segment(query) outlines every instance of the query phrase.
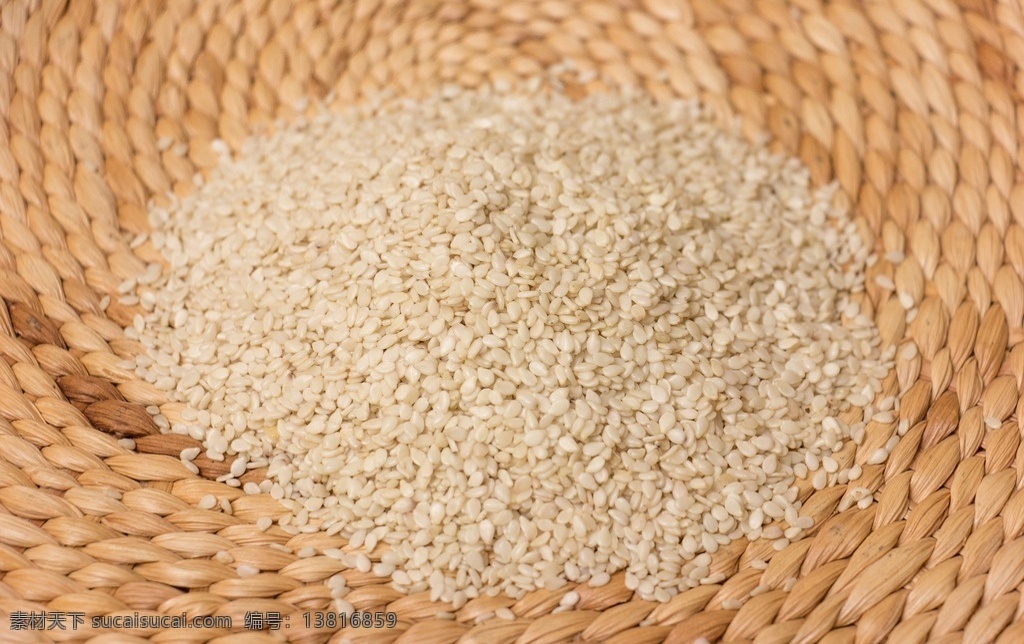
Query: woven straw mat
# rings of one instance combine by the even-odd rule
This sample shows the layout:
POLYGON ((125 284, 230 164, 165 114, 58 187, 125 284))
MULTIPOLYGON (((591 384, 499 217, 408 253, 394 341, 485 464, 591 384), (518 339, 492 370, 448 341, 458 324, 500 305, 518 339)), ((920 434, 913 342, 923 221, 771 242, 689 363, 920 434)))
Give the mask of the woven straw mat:
MULTIPOLYGON (((1024 642, 1024 327, 1024 191, 1019 133, 1024 129, 1024 11, 1010 0, 794 0, 459 1, 151 0, 0 1, 0 625, 0 641, 291 641, 548 643, 566 641, 636 643, 704 639, 737 642, 1024 642), (197 458, 202 476, 193 476, 177 456, 194 440, 158 434, 153 405, 174 422, 181 410, 122 365, 141 348, 122 334, 137 311, 118 289, 156 257, 151 246, 129 247, 132 236, 147 229, 147 200, 189 187, 193 176, 214 164, 213 138, 237 146, 257 123, 293 116, 298 101, 334 95, 341 104, 385 87, 412 94, 448 81, 468 85, 533 76, 566 59, 617 83, 639 84, 658 97, 695 96, 742 117, 748 132, 768 132, 777 147, 803 159, 817 183, 837 180, 882 260, 869 272, 867 297, 885 343, 898 345, 897 363, 880 396, 899 396, 901 408, 890 423, 872 422, 863 444, 838 455, 844 468, 860 463, 876 502, 839 513, 848 485, 816 491, 802 483, 803 513, 817 521, 809 536, 776 553, 768 541, 735 543, 716 554, 711 571, 722 579, 659 604, 635 599, 619 574, 607 585, 474 600, 457 610, 421 594, 403 596, 371 573, 348 569, 322 551, 347 546, 339 537, 259 529, 256 518, 281 514, 275 501, 214 481, 229 465, 197 458), (8 630, 13 612, 101 615, 230 615, 234 628, 95 630, 8 630), (344 574, 355 610, 396 614, 393 628, 306 628, 302 614, 331 609, 329 576, 344 574), (248 611, 291 615, 288 629, 245 632, 248 611), (908 429, 885 464, 868 465, 869 457, 898 433, 901 422, 908 429), (565 592, 581 596, 574 610, 556 610, 565 592), (220 501, 212 510, 198 507, 208 494, 220 501), (118 437, 137 439, 131 451, 118 437)), ((568 85, 578 94, 603 89, 594 82, 568 85)))

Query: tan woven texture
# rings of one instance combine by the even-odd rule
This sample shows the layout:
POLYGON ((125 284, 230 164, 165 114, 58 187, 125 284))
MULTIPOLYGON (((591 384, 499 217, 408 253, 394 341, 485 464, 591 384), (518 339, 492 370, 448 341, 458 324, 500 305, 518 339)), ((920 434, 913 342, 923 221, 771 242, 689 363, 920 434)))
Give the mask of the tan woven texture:
MULTIPOLYGON (((16 0, 0 5, 0 557, 0 628, 14 611, 81 611, 89 614, 231 615, 235 630, 37 631, 0 631, 0 641, 291 641, 549 643, 567 641, 635 643, 705 639, 735 642, 1024 642, 1024 397, 1024 192, 1020 135, 1024 126, 1024 14, 1016 3, 987 0, 802 0, 410 1, 202 0, 16 0), (868 297, 884 341, 901 347, 882 396, 899 396, 901 407, 888 423, 873 421, 861 446, 838 455, 842 465, 863 464, 861 484, 876 493, 873 505, 840 511, 848 485, 803 490, 804 510, 818 522, 810 536, 776 553, 769 542, 736 543, 716 554, 712 568, 722 581, 693 589, 662 605, 632 598, 620 574, 608 585, 474 600, 459 609, 430 601, 426 593, 404 597, 371 574, 347 569, 322 551, 347 546, 337 537, 259 530, 255 519, 281 513, 275 502, 213 481, 228 465, 197 459, 205 477, 193 476, 177 457, 193 440, 159 435, 150 413, 155 405, 173 421, 181 410, 122 366, 140 348, 121 333, 135 313, 118 289, 155 257, 151 247, 130 248, 132 235, 147 229, 146 202, 155 196, 187 189, 194 175, 214 163, 209 141, 219 137, 236 146, 260 122, 293 115, 297 101, 334 95, 343 104, 385 87, 416 93, 448 80, 466 85, 533 76, 566 58, 617 82, 641 85, 658 97, 696 96, 742 117, 749 132, 767 131, 777 147, 804 159, 818 183, 836 179, 883 259, 869 273, 868 297), (344 573, 355 609, 396 613, 394 629, 307 629, 301 614, 330 609, 329 576, 344 573), (259 634, 242 629, 246 610, 291 614, 290 628, 259 634), (908 429, 886 464, 868 465, 869 457, 898 433, 901 422, 908 429), (565 592, 581 596, 573 611, 556 611, 565 592), (199 501, 212 493, 220 505, 200 510, 199 501), (120 437, 136 438, 136 451, 125 448, 120 437), (240 565, 259 573, 239 576, 240 565)), ((600 83, 569 85, 576 93, 600 90, 600 83)))

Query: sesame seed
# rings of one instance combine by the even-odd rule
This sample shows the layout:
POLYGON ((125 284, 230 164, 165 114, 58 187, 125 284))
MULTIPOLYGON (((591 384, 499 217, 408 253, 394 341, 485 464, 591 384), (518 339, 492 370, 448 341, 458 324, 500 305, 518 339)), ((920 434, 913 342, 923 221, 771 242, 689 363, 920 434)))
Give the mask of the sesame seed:
MULTIPOLYGON (((267 494, 289 510, 277 523, 289 535, 322 532, 348 540, 346 551, 327 549, 325 556, 458 608, 484 592, 521 596, 583 580, 596 588, 624 570, 626 586, 647 600, 666 601, 680 590, 721 580, 710 572, 711 555, 735 539, 765 536, 780 550, 814 524, 800 515, 794 479, 810 476, 815 490, 853 476, 833 456, 847 441, 862 442, 866 421, 894 422, 896 400, 872 409, 896 353, 883 354, 871 319, 850 299, 864 288, 870 249, 834 198, 837 185, 812 188, 809 170, 721 128, 710 110, 690 101, 656 102, 624 91, 573 101, 557 93, 449 90, 419 101, 371 102, 339 114, 321 110, 268 136, 247 140, 233 159, 225 142, 214 146, 222 162, 189 195, 152 208, 149 240, 168 260, 123 283, 119 293, 142 304, 129 332, 148 350, 134 369, 185 409, 162 429, 203 441, 179 455, 192 473, 199 455, 230 465, 218 480, 250 495, 267 494), (268 483, 240 482, 248 471, 263 468, 268 483)), ((206 494, 196 507, 234 511, 228 500, 206 494)), ((884 463, 895 444, 869 456, 869 464, 884 463)), ((559 609, 575 606, 580 593, 569 591, 559 609)), ((879 274, 874 283, 893 291, 893 278, 879 274)), ((261 516, 255 526, 265 532, 275 521, 261 516)), ((917 357, 909 343, 900 358, 917 357)), ((515 619, 504 607, 495 616, 515 619)))

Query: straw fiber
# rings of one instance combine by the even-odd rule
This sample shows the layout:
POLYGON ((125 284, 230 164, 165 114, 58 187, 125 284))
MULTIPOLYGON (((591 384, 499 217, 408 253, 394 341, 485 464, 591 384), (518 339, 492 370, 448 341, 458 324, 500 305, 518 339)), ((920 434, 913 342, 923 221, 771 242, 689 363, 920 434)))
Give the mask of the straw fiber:
MULTIPOLYGON (((344 0, 13 0, 0 6, 0 627, 16 611, 82 612, 88 615, 217 615, 233 617, 234 629, 177 629, 5 631, 5 641, 292 641, 544 643, 566 641, 631 643, 718 640, 734 642, 1024 642, 1024 326, 1024 188, 1020 139, 1024 124, 1024 13, 1014 0, 692 0, 344 0), (159 434, 153 411, 175 420, 181 410, 123 366, 141 348, 121 333, 136 311, 120 289, 156 257, 148 243, 132 249, 128 241, 147 228, 146 201, 189 188, 194 175, 212 166, 215 137, 235 146, 261 123, 295 116, 299 102, 327 97, 344 104, 386 87, 414 94, 448 81, 468 85, 533 76, 567 59, 616 83, 639 84, 657 97, 695 96, 743 118, 748 133, 767 132, 777 147, 803 159, 818 183, 836 179, 882 259, 870 272, 867 298, 885 342, 898 345, 896 366, 881 396, 899 396, 900 410, 871 423, 862 445, 838 455, 843 466, 859 465, 874 502, 858 504, 854 485, 834 485, 818 492, 803 483, 804 513, 817 520, 810 536, 777 552, 769 542, 737 543, 717 553, 711 571, 718 580, 659 604, 634 599, 619 574, 608 585, 535 592, 520 600, 481 597, 459 608, 429 601, 427 593, 404 597, 372 574, 346 569, 336 557, 345 542, 322 534, 290 536, 277 525, 263 532, 257 519, 281 513, 276 502, 215 481, 230 465, 197 458, 197 477, 177 457, 193 440, 159 434), (331 609, 328 577, 345 576, 355 610, 395 612, 394 629, 305 628, 301 614, 331 609), (242 629, 247 610, 291 615, 290 628, 258 633, 242 629), (569 591, 579 594, 573 610, 558 608, 569 591), (885 445, 896 446, 886 463, 875 457, 885 445)), ((601 90, 595 82, 567 83, 573 93, 601 90)))

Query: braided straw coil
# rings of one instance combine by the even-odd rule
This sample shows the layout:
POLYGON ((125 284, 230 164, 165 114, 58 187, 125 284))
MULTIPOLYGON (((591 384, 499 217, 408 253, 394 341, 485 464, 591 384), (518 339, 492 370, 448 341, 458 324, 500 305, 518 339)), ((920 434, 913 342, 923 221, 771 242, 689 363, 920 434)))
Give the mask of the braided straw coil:
MULTIPOLYGON (((1024 189, 1019 134, 1024 128, 1024 14, 1014 0, 692 0, 342 0, 15 0, 0 4, 0 563, 0 628, 18 611, 231 616, 234 628, 94 630, 89 623, 68 631, 3 631, 2 641, 205 641, 508 642, 685 642, 701 637, 736 642, 1024 642, 1024 412, 1024 189), (375 575, 345 568, 332 554, 346 542, 323 534, 289 535, 277 526, 263 532, 256 519, 281 513, 275 501, 214 481, 229 465, 196 458, 202 476, 193 475, 177 456, 195 440, 159 434, 153 411, 175 420, 181 409, 122 365, 141 349, 121 332, 137 311, 119 290, 157 256, 148 244, 132 248, 128 241, 147 228, 146 202, 189 187, 195 174, 213 165, 212 139, 236 146, 260 123, 293 116, 302 99, 349 102, 386 87, 414 95, 446 81, 467 85, 535 76, 565 59, 614 82, 640 85, 657 97, 694 96, 741 117, 749 133, 768 132, 775 146, 804 160, 818 184, 836 179, 882 259, 869 272, 867 297, 885 343, 898 345, 897 364, 880 395, 900 397, 899 412, 869 425, 864 442, 837 455, 843 468, 859 464, 875 503, 838 512, 852 486, 802 487, 803 513, 817 522, 810 536, 776 553, 769 541, 735 543, 716 554, 711 573, 722 581, 683 592, 665 605, 635 600, 619 574, 607 585, 474 599, 461 608, 430 601, 427 592, 403 597, 375 575), (345 598, 356 610, 394 612, 395 628, 307 628, 300 614, 331 609, 330 577, 341 573, 352 590, 345 598), (292 615, 288 629, 258 633, 242 629, 247 610, 292 615), (894 437, 906 430, 885 464, 868 463, 894 437), (555 610, 569 591, 579 594, 574 610, 555 610)), ((568 85, 578 94, 603 89, 596 81, 568 85)))

